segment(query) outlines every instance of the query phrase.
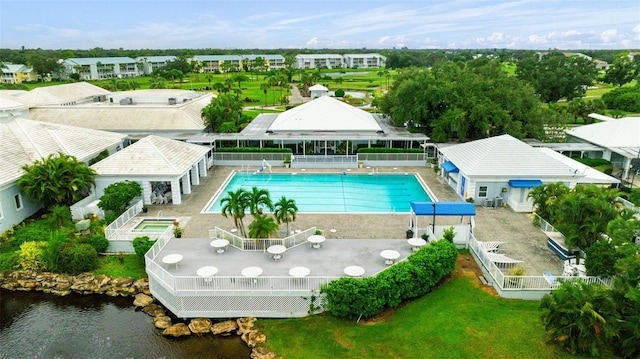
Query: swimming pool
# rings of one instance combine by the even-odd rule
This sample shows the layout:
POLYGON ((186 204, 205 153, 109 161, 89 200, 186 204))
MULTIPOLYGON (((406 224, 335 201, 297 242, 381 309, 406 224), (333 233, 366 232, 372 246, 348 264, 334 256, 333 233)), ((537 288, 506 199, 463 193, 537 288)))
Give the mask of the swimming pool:
POLYGON ((154 219, 144 219, 131 231, 140 232, 164 232, 168 228, 173 225, 174 219, 162 219, 158 220, 154 219))
POLYGON ((210 201, 204 212, 221 213, 220 200, 226 196, 228 191, 235 191, 240 188, 250 191, 252 187, 267 189, 273 202, 277 202, 282 196, 295 200, 299 213, 408 213, 410 210, 409 201, 432 201, 425 189, 417 179, 415 174, 354 174, 350 173, 316 174, 307 173, 303 174, 270 174, 236 173, 221 192, 210 201))

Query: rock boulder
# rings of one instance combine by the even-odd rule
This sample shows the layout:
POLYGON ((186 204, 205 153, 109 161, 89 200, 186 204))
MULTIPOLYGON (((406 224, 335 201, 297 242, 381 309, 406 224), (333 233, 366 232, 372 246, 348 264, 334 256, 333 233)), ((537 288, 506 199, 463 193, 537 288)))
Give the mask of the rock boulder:
POLYGON ((236 321, 231 320, 227 320, 222 322, 216 323, 212 325, 211 330, 214 335, 218 335, 220 334, 225 335, 229 335, 234 331, 238 330, 238 325, 236 321))
POLYGON ((189 329, 186 324, 182 323, 179 323, 172 325, 164 330, 162 334, 166 336, 176 337, 187 336, 191 335, 191 333, 189 329))
POLYGON ((211 329, 211 320, 206 318, 195 318, 190 321, 190 322, 188 326, 192 333, 207 333, 212 330, 211 329))
POLYGON ((171 326, 172 325, 172 321, 170 317, 168 316, 156 316, 158 317, 154 317, 154 326, 159 329, 165 329, 171 326))
POLYGON ((133 304, 138 307, 145 307, 153 303, 154 299, 151 297, 145 294, 139 293, 140 294, 136 294, 133 304))

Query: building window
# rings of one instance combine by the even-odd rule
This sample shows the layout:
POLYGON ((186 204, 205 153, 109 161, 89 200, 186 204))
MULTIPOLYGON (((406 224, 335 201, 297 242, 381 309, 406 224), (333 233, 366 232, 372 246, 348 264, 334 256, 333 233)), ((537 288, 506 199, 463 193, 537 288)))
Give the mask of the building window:
POLYGON ((480 186, 479 189, 478 193, 478 197, 487 197, 488 186, 480 186))
POLYGON ((23 208, 23 204, 22 199, 20 194, 16 194, 14 197, 15 204, 16 208, 16 210, 20 210, 23 208))

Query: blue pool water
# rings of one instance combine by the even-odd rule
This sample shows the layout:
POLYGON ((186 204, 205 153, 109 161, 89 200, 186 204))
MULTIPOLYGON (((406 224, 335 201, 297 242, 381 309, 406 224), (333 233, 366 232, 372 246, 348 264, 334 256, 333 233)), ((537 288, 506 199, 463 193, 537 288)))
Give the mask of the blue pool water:
POLYGON ((306 174, 236 173, 224 190, 221 191, 217 198, 213 198, 209 207, 208 212, 221 213, 220 200, 226 196, 228 191, 235 191, 240 188, 250 191, 252 187, 267 189, 273 202, 277 202, 282 196, 295 200, 299 213, 408 213, 410 210, 409 201, 430 201, 429 196, 414 174, 319 174, 306 174))

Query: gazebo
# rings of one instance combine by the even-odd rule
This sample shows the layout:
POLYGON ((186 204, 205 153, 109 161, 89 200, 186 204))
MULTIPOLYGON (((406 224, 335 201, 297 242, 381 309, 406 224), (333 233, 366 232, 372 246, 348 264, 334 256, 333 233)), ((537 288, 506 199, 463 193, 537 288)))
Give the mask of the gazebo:
POLYGON ((471 229, 475 226, 474 219, 476 212, 474 204, 465 202, 424 202, 410 201, 410 212, 409 229, 408 234, 410 234, 414 237, 418 237, 420 233, 427 233, 434 236, 436 233, 435 225, 437 216, 461 216, 461 224, 466 216, 470 218, 469 226, 470 224, 471 229), (421 217, 431 218, 431 228, 427 227, 420 227, 418 220, 421 217))

